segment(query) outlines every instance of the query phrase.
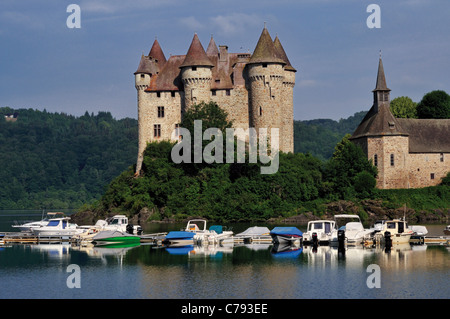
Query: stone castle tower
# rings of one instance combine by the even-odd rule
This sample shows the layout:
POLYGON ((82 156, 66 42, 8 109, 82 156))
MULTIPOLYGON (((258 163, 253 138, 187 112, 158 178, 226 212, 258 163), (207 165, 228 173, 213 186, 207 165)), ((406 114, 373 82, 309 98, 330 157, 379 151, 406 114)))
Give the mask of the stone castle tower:
POLYGON ((390 109, 390 90, 387 86, 383 64, 380 55, 376 84, 373 94, 373 105, 353 134, 350 140, 361 146, 366 155, 378 169, 377 187, 384 189, 407 188, 417 188, 431 186, 439 184, 441 180, 450 170, 450 163, 449 159, 450 153, 450 119, 423 119, 395 118, 390 109))
POLYGON ((217 46, 212 36, 206 51, 205 51, 196 33, 186 55, 173 55, 167 60, 158 41, 154 41, 152 48, 147 56, 142 55, 138 68, 134 74, 138 100, 139 146, 136 173, 140 172, 145 148, 148 142, 163 140, 177 140, 178 136, 171 136, 181 121, 183 114, 190 106, 202 102, 214 101, 228 113, 228 120, 232 121, 235 128, 267 128, 269 133, 271 128, 279 128, 279 149, 283 152, 293 152, 293 90, 296 70, 292 66, 277 35, 273 41, 265 26, 253 53, 230 53, 225 45, 217 46))

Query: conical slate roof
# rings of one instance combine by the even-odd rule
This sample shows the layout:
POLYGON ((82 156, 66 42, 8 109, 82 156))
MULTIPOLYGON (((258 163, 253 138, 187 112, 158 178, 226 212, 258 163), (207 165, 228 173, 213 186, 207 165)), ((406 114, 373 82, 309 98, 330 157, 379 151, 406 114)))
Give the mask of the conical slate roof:
POLYGON ((277 35, 274 41, 274 45, 276 50, 276 53, 277 57, 281 59, 286 63, 285 70, 293 71, 296 72, 296 69, 292 67, 292 66, 278 37, 277 35))
POLYGON ((387 87, 385 75, 382 60, 380 55, 379 61, 378 72, 377 76, 376 87, 373 91, 391 91, 387 87))
POLYGON ((219 53, 218 48, 212 36, 211 35, 211 39, 209 43, 208 47, 206 51, 207 56, 212 56, 217 57, 219 53))
POLYGON ((374 104, 363 120, 352 135, 351 139, 354 139, 362 137, 376 136, 397 135, 408 135, 404 129, 401 126, 400 122, 394 117, 390 110, 388 105, 382 104, 378 106, 374 104))
POLYGON ((189 49, 187 53, 184 61, 180 67, 180 68, 190 66, 208 66, 212 67, 214 66, 208 58, 208 57, 197 35, 198 34, 195 34, 189 49))
POLYGON ((249 62, 249 64, 260 63, 276 63, 287 64, 283 60, 278 57, 276 48, 268 31, 265 26, 264 28, 249 62))
POLYGON ((157 60, 160 65, 161 69, 166 62, 167 61, 163 52, 157 39, 156 38, 148 55, 148 56, 152 58, 157 60))

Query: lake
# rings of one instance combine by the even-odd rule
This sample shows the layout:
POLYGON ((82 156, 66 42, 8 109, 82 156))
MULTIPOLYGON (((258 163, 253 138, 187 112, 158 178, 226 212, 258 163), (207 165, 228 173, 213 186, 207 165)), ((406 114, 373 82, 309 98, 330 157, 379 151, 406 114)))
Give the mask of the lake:
MULTIPOLYGON (((417 299, 427 298, 436 299, 448 299, 450 290, 450 247, 443 245, 398 245, 387 251, 384 247, 370 248, 348 248, 342 251, 330 246, 321 246, 316 249, 306 246, 287 252, 276 251, 274 245, 241 245, 194 247, 188 250, 159 248, 151 245, 141 245, 134 247, 110 248, 93 248, 73 247, 68 243, 58 244, 17 244, 0 246, 0 299, 7 299, 60 299, 177 299, 181 300, 202 299, 231 299, 235 300, 254 299, 417 299)), ((0 231, 12 231, 11 226, 15 220, 21 221, 32 219, 39 220, 42 213, 26 211, 0 211, 0 231)), ((144 226, 145 234, 160 231, 180 230, 183 225, 172 224, 144 226)), ((445 225, 426 225, 430 235, 443 235, 442 231, 445 225)), ((245 224, 231 225, 236 233, 255 225, 245 224)), ((289 225, 297 227, 304 231, 305 225, 289 225)), ((271 229, 275 226, 266 225, 271 229)))

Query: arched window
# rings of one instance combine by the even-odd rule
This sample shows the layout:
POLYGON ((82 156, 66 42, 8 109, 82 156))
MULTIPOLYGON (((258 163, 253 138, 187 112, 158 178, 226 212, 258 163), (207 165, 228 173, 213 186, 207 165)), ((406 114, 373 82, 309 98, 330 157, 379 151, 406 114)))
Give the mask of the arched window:
POLYGON ((395 162, 394 161, 394 154, 391 154, 390 157, 390 162, 391 166, 394 166, 395 162))
POLYGON ((377 154, 374 154, 374 166, 378 166, 378 158, 377 154))

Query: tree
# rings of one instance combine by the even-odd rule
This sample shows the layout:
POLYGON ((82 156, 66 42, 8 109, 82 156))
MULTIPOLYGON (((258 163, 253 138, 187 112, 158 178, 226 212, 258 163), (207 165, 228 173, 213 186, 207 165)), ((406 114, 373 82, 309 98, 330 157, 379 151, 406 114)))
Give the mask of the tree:
POLYGON ((417 106, 417 112, 418 118, 425 119, 450 119, 450 96, 445 91, 439 90, 435 90, 424 95, 424 96, 417 106))
POLYGON ((413 102, 411 98, 405 96, 401 96, 396 98, 391 101, 390 106, 391 111, 395 118, 417 118, 417 103, 413 102))
MULTIPOLYGON (((350 134, 348 134, 336 145, 334 155, 325 165, 324 173, 326 184, 328 191, 344 199, 350 196, 355 192, 364 191, 368 190, 360 187, 362 182, 369 180, 368 175, 369 173, 374 179, 377 175, 377 170, 367 158, 363 151, 360 147, 349 140, 350 134), (368 174, 358 175, 362 172, 367 172, 368 174), (355 190, 355 183, 359 186, 355 190)), ((372 180, 369 185, 372 185, 372 180)))

